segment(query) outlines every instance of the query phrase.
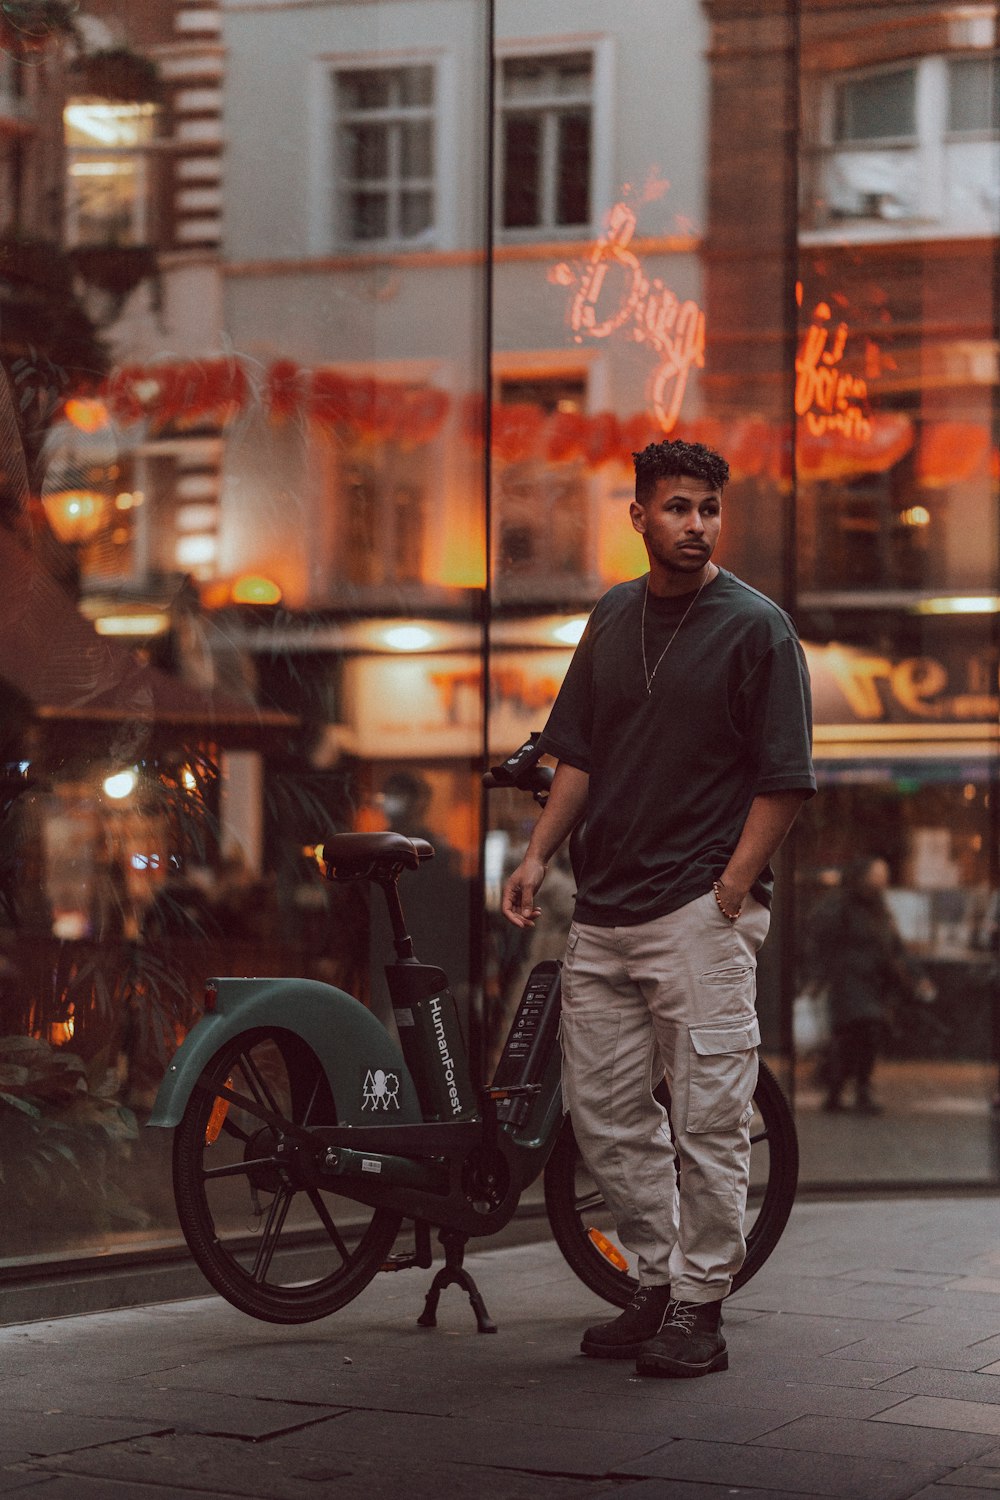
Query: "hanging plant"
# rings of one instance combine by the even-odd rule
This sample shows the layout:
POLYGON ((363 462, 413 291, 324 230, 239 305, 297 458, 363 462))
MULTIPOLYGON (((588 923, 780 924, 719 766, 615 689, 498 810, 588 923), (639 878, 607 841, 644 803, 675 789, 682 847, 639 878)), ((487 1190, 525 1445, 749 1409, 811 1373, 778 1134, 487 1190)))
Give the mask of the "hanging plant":
POLYGON ((87 96, 103 100, 128 103, 161 103, 163 99, 163 84, 158 68, 153 61, 124 47, 99 51, 81 56, 74 61, 69 70, 71 91, 74 95, 87 96))
POLYGON ((73 18, 79 7, 79 0, 0 0, 0 48, 22 62, 40 60, 52 39, 60 35, 77 35, 73 18))
POLYGON ((158 262, 156 249, 150 246, 138 245, 88 244, 73 248, 67 253, 74 269, 90 286, 123 299, 144 280, 156 275, 158 262))

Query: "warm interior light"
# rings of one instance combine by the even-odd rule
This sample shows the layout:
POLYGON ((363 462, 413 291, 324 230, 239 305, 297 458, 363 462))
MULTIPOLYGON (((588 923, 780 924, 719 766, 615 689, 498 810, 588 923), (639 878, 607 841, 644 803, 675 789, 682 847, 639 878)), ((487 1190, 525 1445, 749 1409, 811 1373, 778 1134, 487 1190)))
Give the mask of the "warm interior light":
POLYGON ((929 524, 931 520, 930 512, 923 506, 918 505, 907 508, 900 513, 900 519, 904 525, 912 527, 923 527, 929 524))
POLYGON ((93 621, 95 631, 101 636, 130 636, 147 637, 162 634, 168 630, 170 623, 170 617, 165 612, 148 612, 140 613, 100 616, 93 621))
POLYGON ((74 146, 93 146, 97 145, 123 147, 136 146, 150 138, 157 107, 153 103, 117 102, 108 101, 90 102, 76 100, 66 106, 63 113, 67 144, 74 146))
POLYGON ((180 776, 181 783, 186 791, 193 793, 198 790, 198 784, 196 776, 189 766, 186 766, 181 769, 180 776))
POLYGON ((915 605, 916 613, 937 615, 956 614, 987 614, 1000 612, 1000 596, 949 596, 922 600, 915 605))
POLYGON ((102 401, 90 398, 72 398, 65 403, 64 412, 66 420, 79 431, 92 434, 108 424, 109 417, 108 408, 102 401))
POLYGON ((574 646, 579 643, 587 623, 586 617, 579 617, 564 622, 553 629, 552 634, 553 639, 559 643, 574 646))
POLYGON ((137 781, 137 777, 134 769, 128 769, 108 776, 103 783, 103 788, 106 795, 115 800, 121 800, 127 797, 134 789, 137 781))
POLYGON ((393 650, 406 651, 418 651, 431 645, 434 639, 433 633, 424 627, 415 625, 402 625, 389 628, 383 634, 383 642, 393 650))
POLYGON ((48 1029, 48 1041, 53 1046, 60 1046, 72 1040, 75 1029, 75 1019, 71 1005, 64 1021, 51 1023, 48 1029))
POLYGON ((217 554, 217 539, 214 535, 205 533, 193 533, 180 536, 175 545, 175 560, 180 567, 193 567, 206 565, 214 561, 217 554))
POLYGON ((59 540, 69 544, 78 544, 92 539, 103 528, 107 506, 106 498, 96 491, 82 490, 65 490, 43 495, 43 505, 47 519, 59 540))
POLYGON ((258 575, 244 575, 234 581, 231 590, 231 598, 234 603, 265 605, 276 605, 281 601, 282 592, 278 584, 271 579, 258 575))

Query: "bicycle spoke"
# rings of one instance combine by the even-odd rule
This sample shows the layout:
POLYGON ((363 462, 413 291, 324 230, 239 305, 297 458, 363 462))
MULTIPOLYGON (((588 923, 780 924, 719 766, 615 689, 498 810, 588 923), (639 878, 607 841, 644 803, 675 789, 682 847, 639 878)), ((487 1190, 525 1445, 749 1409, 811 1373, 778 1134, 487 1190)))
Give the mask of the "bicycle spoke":
POLYGON ((259 1104, 263 1105, 274 1115, 281 1115, 283 1112, 271 1093, 266 1081, 260 1072, 253 1064, 248 1053, 243 1051, 239 1058, 239 1065, 246 1081, 259 1104))
POLYGON ((218 1167, 211 1167, 203 1169, 201 1176, 203 1181, 214 1180, 233 1176, 244 1175, 255 1169, 266 1168, 274 1168, 276 1164, 274 1157, 242 1161, 218 1167))
POLYGON ((321 1193, 316 1188, 308 1191, 308 1197, 314 1208, 329 1237, 340 1254, 343 1261, 346 1265, 350 1258, 348 1249, 330 1215, 321 1193))
POLYGON ((301 1124, 307 1125, 320 1090, 321 1080, 321 1076, 317 1073, 313 1083, 312 1089, 308 1103, 303 1113, 301 1124))
POLYGON ((242 1311, 275 1323, 300 1323, 324 1316, 349 1302, 386 1262, 400 1225, 399 1217, 375 1207, 349 1203, 342 1218, 341 1205, 348 1200, 317 1190, 310 1168, 318 1149, 315 1129, 336 1119, 337 1107, 328 1078, 314 1053, 293 1035, 261 1028, 225 1043, 194 1083, 174 1140, 174 1176, 178 1215, 193 1256, 216 1290, 242 1311))
POLYGON ((251 1273, 252 1280, 260 1284, 264 1282, 276 1249, 294 1194, 284 1187, 273 1198, 264 1228, 262 1237, 251 1273))
POLYGON ((575 1200, 575 1206, 578 1213, 582 1214, 606 1206, 603 1196, 600 1191, 596 1190, 585 1196, 575 1200))

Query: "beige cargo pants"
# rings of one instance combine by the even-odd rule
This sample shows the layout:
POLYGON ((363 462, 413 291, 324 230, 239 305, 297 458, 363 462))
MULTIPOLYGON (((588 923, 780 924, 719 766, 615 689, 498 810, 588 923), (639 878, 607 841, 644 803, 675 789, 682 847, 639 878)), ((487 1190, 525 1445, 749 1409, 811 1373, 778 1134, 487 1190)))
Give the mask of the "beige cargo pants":
POLYGON ((580 1150, 612 1213, 622 1243, 636 1254, 641 1285, 670 1282, 675 1299, 702 1304, 726 1296, 745 1255, 743 1224, 749 1178, 749 1123, 757 1077, 756 954, 768 932, 769 911, 749 896, 737 924, 722 916, 710 891, 678 910, 645 924, 612 928, 573 924, 569 933, 563 971, 562 1028, 564 1106, 570 1111, 580 1150), (670 1118, 652 1092, 664 1073, 671 1093, 670 1118), (681 1163, 679 1192, 674 1161, 681 1163))

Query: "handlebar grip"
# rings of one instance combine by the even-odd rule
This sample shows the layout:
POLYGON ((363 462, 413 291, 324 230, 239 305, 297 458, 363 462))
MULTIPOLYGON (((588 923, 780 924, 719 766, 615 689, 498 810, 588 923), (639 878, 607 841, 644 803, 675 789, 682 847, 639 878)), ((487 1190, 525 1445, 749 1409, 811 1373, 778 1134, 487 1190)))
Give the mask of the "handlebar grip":
POLYGON ((482 785, 488 789, 507 787, 531 793, 546 793, 549 789, 555 774, 553 767, 534 764, 526 768, 516 778, 505 773, 505 768, 496 766, 482 776, 482 785))

